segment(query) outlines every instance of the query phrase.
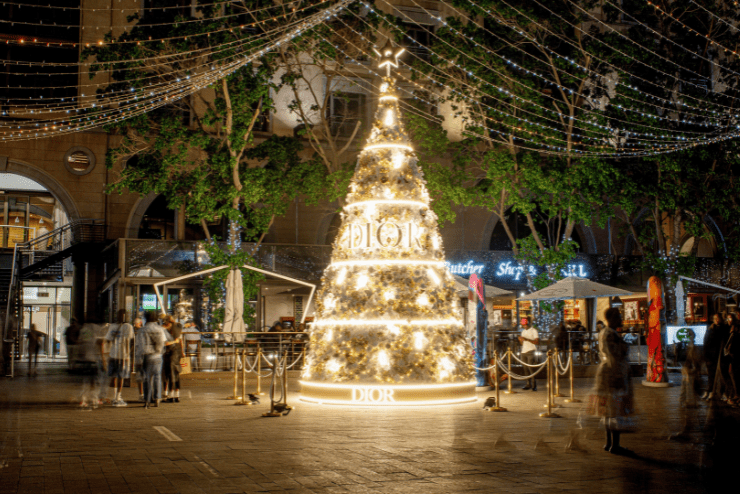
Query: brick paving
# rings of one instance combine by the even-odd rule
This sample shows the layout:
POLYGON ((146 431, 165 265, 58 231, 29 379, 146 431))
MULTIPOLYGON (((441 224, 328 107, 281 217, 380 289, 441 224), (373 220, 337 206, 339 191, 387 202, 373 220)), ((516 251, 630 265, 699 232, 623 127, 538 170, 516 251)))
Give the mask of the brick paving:
MULTIPOLYGON (((635 380, 636 398, 640 409, 639 432, 623 436, 623 444, 635 452, 636 457, 620 457, 604 453, 602 432, 590 420, 578 428, 579 404, 568 404, 557 410, 564 418, 545 419, 538 416, 544 409, 545 392, 521 391, 514 395, 502 395, 502 404, 510 410, 502 414, 482 411, 483 400, 493 392, 479 392, 479 402, 461 406, 397 409, 352 408, 299 403, 295 378, 290 381, 289 403, 296 407, 289 415, 279 418, 260 417, 269 407, 267 399, 255 407, 237 406, 224 398, 232 392, 229 375, 201 374, 186 378, 181 402, 147 410, 139 403, 136 388, 123 388, 128 408, 103 407, 83 412, 74 405, 80 384, 76 377, 51 369, 34 378, 22 377, 0 381, 0 425, 4 430, 0 451, 0 493, 214 493, 265 492, 320 493, 430 493, 487 492, 523 494, 543 492, 631 493, 635 492, 682 493, 711 492, 721 484, 727 465, 738 464, 736 445, 728 457, 714 458, 708 451, 706 435, 697 429, 686 442, 667 441, 667 437, 680 429, 681 419, 677 404, 680 388, 646 389, 635 380), (575 433, 583 451, 566 451, 566 445, 575 433), (165 427, 171 434, 161 433, 154 427, 165 427)), ((737 435, 736 411, 729 411, 721 434, 727 438, 737 435)), ((577 379, 577 396, 583 398, 590 385, 590 379, 577 379)), ((703 404, 695 419, 703 425, 707 408, 703 404)), ((254 381, 248 382, 248 391, 254 391, 254 381)))

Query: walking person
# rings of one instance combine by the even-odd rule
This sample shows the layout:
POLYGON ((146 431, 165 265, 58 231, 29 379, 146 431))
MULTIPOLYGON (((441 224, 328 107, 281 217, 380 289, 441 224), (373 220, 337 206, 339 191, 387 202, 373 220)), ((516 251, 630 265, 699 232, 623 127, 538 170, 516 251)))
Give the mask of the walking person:
POLYGON ((696 410, 698 407, 698 403, 701 375, 701 368, 702 360, 695 345, 695 332, 688 328, 687 339, 686 358, 681 368, 682 380, 679 402, 683 426, 680 432, 669 437, 669 439, 676 440, 684 440, 689 439, 689 435, 694 429, 696 410))
POLYGON ((182 335, 182 325, 174 320, 173 316, 169 315, 165 317, 165 321, 163 326, 166 332, 165 352, 163 362, 163 374, 165 390, 164 395, 164 401, 171 403, 174 402, 179 403, 180 391, 180 361, 183 356, 182 335))
POLYGON ((617 308, 610 308, 604 313, 608 324, 598 335, 601 362, 597 370, 595 380, 595 387, 589 398, 588 407, 588 414, 602 417, 605 425, 606 439, 605 450, 613 454, 630 454, 631 452, 620 445, 620 437, 623 432, 631 432, 634 428, 633 416, 634 412, 634 397, 629 365, 627 358, 629 348, 627 343, 619 336, 618 331, 622 326, 621 314, 617 308))
POLYGON ((704 399, 711 399, 713 395, 712 391, 714 388, 720 354, 724 343, 729 334, 729 328, 724 322, 720 314, 713 315, 713 322, 708 328, 705 334, 703 342, 703 360, 707 370, 708 382, 707 388, 702 397, 704 399))
POLYGON ((111 326, 105 338, 110 344, 110 350, 108 362, 108 377, 113 378, 114 398, 111 404, 115 407, 121 407, 128 405, 122 398, 122 388, 125 379, 130 378, 130 369, 131 363, 130 354, 131 344, 134 337, 133 325, 125 323, 125 310, 121 309, 118 313, 118 323, 111 326))
MULTIPOLYGON (((135 361, 134 366, 134 374, 135 372, 139 393, 139 401, 143 403, 145 402, 144 396, 143 385, 143 371, 140 364, 135 361)), ((135 318, 133 323, 134 335, 134 355, 136 355, 136 338, 143 326, 143 320, 139 317, 135 318)))
POLYGON ((158 317, 155 311, 148 311, 145 316, 146 324, 136 336, 136 361, 142 370, 143 378, 143 389, 145 397, 145 409, 151 406, 158 407, 161 399, 162 389, 161 375, 162 371, 162 357, 165 341, 164 330, 158 323, 158 317))
POLYGON ((74 317, 70 320, 70 324, 66 329, 64 333, 68 363, 68 367, 71 371, 76 367, 77 353, 77 348, 81 327, 77 319, 74 317))
MULTIPOLYGON (((536 351, 537 349, 536 345, 539 344, 539 334, 535 327, 530 327, 524 319, 525 328, 518 338, 520 343, 522 344, 521 355, 521 359, 525 364, 532 365, 538 364, 537 363, 536 351)), ((527 382, 523 389, 537 391, 537 385, 535 376, 533 375, 527 382)), ((525 373, 535 372, 529 367, 525 368, 525 373)))
POLYGON ((724 393, 727 397, 727 404, 735 407, 740 406, 740 401, 738 394, 740 383, 740 321, 734 313, 727 315, 728 332, 728 336, 720 355, 719 366, 724 386, 724 393))
POLYGON ((31 324, 30 330, 28 334, 28 355, 29 359, 28 370, 28 376, 36 376, 37 372, 38 354, 41 349, 45 335, 44 333, 38 330, 35 324, 31 324))
POLYGON ((84 409, 96 408, 101 405, 105 394, 103 390, 105 368, 103 359, 105 340, 105 327, 91 322, 86 322, 80 329, 77 347, 78 352, 77 358, 83 377, 83 384, 80 399, 80 406, 84 409))

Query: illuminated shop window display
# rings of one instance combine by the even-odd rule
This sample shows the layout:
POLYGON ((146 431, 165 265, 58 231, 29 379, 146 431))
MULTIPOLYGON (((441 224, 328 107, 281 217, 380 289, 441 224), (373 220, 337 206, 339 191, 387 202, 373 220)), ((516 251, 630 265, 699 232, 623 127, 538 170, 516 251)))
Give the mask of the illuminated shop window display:
MULTIPOLYGON (((395 80, 389 76, 383 79, 378 107, 367 145, 360 154, 342 215, 342 222, 333 247, 331 262, 324 273, 317 301, 316 320, 311 330, 309 351, 301 382, 301 399, 306 402, 367 406, 432 405, 470 402, 476 399, 472 354, 467 349, 463 324, 453 278, 447 267, 436 215, 429 207, 430 199, 414 153, 399 117, 395 80)), ((380 67, 394 65, 397 55, 385 46, 380 67)))

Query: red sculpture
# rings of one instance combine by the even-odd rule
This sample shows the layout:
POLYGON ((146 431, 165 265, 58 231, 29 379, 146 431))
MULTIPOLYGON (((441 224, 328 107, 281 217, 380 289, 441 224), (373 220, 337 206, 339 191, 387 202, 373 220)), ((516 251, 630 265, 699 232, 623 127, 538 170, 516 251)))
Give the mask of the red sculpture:
POLYGON ((647 291, 649 307, 647 340, 646 338, 648 350, 648 360, 646 381, 653 383, 668 383, 665 358, 663 354, 661 332, 665 317, 663 295, 663 288, 661 280, 655 276, 651 276, 647 283, 647 291))

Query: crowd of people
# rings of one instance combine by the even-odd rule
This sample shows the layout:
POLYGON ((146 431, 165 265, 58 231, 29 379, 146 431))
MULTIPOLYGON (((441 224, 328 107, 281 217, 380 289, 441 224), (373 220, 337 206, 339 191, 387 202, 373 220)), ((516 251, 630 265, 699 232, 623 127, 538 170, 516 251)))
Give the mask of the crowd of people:
POLYGON ((709 400, 715 399, 725 401, 733 407, 740 407, 740 335, 740 310, 723 316, 717 313, 713 317, 713 323, 708 327, 703 344, 703 354, 708 373, 709 381, 708 387, 702 398, 709 400))
POLYGON ((68 350, 70 369, 83 375, 83 384, 80 396, 80 407, 95 408, 105 401, 108 393, 106 383, 110 380, 115 392, 110 404, 115 407, 123 407, 129 405, 122 399, 122 389, 126 380, 131 378, 132 369, 138 382, 139 398, 145 408, 158 407, 161 402, 180 403, 180 375, 186 343, 183 337, 183 327, 173 316, 166 315, 161 318, 155 311, 145 312, 145 321, 137 317, 132 324, 125 322, 125 311, 121 310, 118 315, 117 322, 109 325, 102 325, 91 321, 81 325, 73 319, 65 334, 68 350))

